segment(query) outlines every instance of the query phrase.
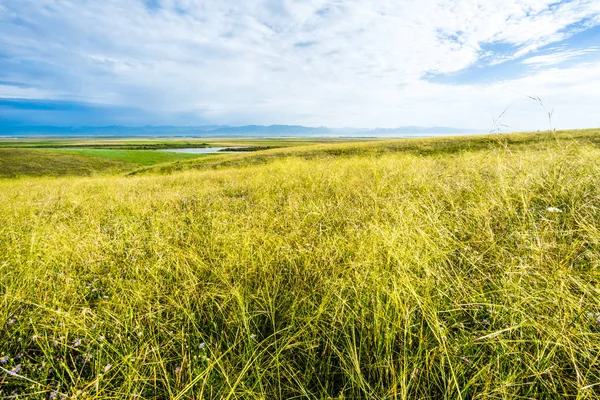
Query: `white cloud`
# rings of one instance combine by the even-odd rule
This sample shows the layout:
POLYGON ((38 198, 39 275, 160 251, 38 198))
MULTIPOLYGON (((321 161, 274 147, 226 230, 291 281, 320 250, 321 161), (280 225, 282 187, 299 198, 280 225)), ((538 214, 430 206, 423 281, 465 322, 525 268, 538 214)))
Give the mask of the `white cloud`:
POLYGON ((522 61, 523 64, 534 65, 538 67, 554 65, 558 64, 584 56, 596 53, 600 51, 600 47, 590 47, 590 48, 575 50, 560 50, 553 53, 537 56, 527 58, 522 61))
MULTIPOLYGON (((527 54, 546 44, 561 40, 576 31, 571 25, 586 20, 587 26, 600 22, 600 3, 596 0, 573 0, 555 4, 557 0, 371 0, 160 0, 158 8, 148 9, 141 0, 5 0, 0 7, 0 55, 6 56, 0 80, 25 81, 35 89, 0 87, 0 97, 31 97, 43 92, 47 98, 75 100, 136 107, 163 112, 195 112, 205 120, 218 123, 296 123, 310 125, 350 126, 451 125, 467 127, 487 127, 491 110, 515 99, 515 93, 505 89, 511 85, 439 85, 422 80, 425 73, 452 73, 474 65, 487 56, 482 46, 501 42, 514 49, 511 54, 495 56, 509 58, 527 54)), ((567 84, 573 104, 597 88, 600 76, 590 73, 584 86, 581 80, 564 82, 577 68, 546 75, 544 70, 512 85, 523 88, 529 85, 541 95, 562 96, 567 84), (584 90, 579 98, 571 93, 574 86, 584 90)), ((584 116, 582 111, 565 121, 570 125, 600 124, 597 116, 584 116)), ((526 64, 550 65, 559 58, 530 57, 526 64)), ((522 128, 536 126, 537 118, 523 115, 522 128)))

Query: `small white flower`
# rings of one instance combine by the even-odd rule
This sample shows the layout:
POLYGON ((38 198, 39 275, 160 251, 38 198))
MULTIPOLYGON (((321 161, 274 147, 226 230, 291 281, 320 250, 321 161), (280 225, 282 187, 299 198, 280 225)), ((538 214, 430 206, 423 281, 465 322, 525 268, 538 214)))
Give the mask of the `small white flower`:
POLYGON ((553 213, 562 213, 562 210, 558 208, 554 207, 548 207, 547 210, 548 212, 553 213))

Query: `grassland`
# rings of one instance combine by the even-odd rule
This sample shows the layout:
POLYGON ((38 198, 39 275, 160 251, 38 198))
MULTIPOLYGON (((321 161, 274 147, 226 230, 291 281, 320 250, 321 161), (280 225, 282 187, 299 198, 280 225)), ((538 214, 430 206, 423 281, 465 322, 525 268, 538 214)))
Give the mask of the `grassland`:
POLYGON ((178 161, 116 175, 52 178, 25 178, 0 181, 0 397, 18 394, 20 398, 68 398, 283 399, 591 399, 600 397, 600 130, 511 136, 316 145, 178 161))
POLYGON ((118 160, 95 157, 89 157, 82 155, 53 151, 49 151, 33 149, 14 149, 0 148, 0 178, 8 178, 44 176, 85 175, 116 173, 132 169, 132 165, 118 160))
MULTIPOLYGON (((56 138, 34 139, 0 139, 0 178, 47 176, 75 176, 113 173, 134 172, 141 167, 162 164, 170 165, 169 163, 178 160, 191 160, 207 157, 207 154, 193 154, 166 152, 158 151, 167 149, 221 147, 230 147, 238 151, 242 149, 251 152, 274 148, 289 148, 314 144, 347 142, 343 139, 186 139, 66 139, 56 138), (41 153, 40 150, 50 151, 50 153, 41 153)), ((207 160, 214 160, 214 155, 207 160)))
POLYGON ((72 154, 77 154, 85 156, 89 156, 121 161, 133 164, 142 165, 146 166, 175 161, 175 160, 196 159, 202 157, 202 154, 193 154, 166 152, 153 150, 149 151, 145 150, 126 150, 104 149, 99 149, 95 148, 85 149, 61 149, 58 151, 63 151, 72 154))
POLYGON ((0 178, 10 178, 44 176, 73 176, 107 174, 115 174, 134 171, 143 166, 148 166, 180 160, 198 159, 205 155, 199 154, 191 154, 164 152, 152 150, 120 150, 89 148, 57 149, 23 148, 0 148, 0 178))
POLYGON ((242 146, 285 147, 292 147, 323 143, 339 143, 377 140, 375 139, 355 139, 323 138, 319 139, 311 138, 184 138, 159 139, 145 138, 132 139, 128 138, 119 139, 111 138, 34 138, 30 139, 0 138, 0 148, 47 148, 51 149, 62 148, 89 148, 123 150, 152 150, 165 149, 219 147, 242 146))

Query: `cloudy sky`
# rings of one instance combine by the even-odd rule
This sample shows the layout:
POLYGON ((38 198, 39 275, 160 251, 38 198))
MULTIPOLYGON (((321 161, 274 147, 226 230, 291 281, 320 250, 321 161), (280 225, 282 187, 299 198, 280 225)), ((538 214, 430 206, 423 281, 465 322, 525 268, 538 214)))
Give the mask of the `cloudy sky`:
POLYGON ((0 0, 0 123, 29 125, 180 124, 294 124, 337 127, 447 126, 490 130, 493 126, 493 117, 508 109, 502 122, 515 130, 546 129, 549 124, 544 109, 526 96, 539 96, 554 113, 553 125, 558 128, 600 127, 600 0, 143 0, 0 0))

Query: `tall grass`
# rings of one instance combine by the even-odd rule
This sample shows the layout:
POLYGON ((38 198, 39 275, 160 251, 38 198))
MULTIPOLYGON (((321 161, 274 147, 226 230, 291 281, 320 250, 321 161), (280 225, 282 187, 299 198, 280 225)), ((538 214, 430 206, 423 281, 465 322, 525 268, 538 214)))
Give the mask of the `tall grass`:
POLYGON ((261 164, 157 176, 25 179, 0 182, 0 355, 7 357, 0 367, 0 396, 92 398, 207 398, 466 399, 561 398, 588 399, 600 397, 600 150, 593 145, 550 141, 516 149, 499 146, 477 151, 426 155, 395 153, 342 154, 309 159, 292 155, 261 164))

